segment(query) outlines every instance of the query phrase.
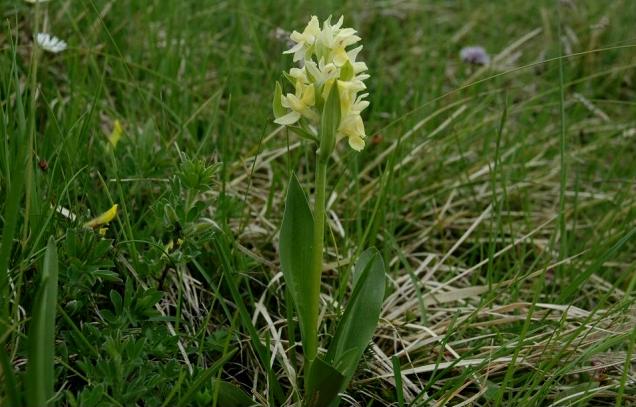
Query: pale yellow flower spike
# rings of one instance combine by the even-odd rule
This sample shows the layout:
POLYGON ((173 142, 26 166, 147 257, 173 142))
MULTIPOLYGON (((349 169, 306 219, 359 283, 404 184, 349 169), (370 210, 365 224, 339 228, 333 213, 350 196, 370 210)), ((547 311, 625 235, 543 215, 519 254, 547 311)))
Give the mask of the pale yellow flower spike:
POLYGON ((83 227, 90 228, 96 228, 100 226, 105 225, 112 221, 117 215, 118 208, 118 204, 114 204, 110 209, 96 217, 85 223, 83 227))
POLYGON ((115 120, 113 127, 113 129, 108 139, 113 149, 115 149, 118 143, 121 138, 123 133, 123 129, 119 120, 115 120))
POLYGON ((294 82, 295 92, 284 95, 279 84, 276 89, 273 102, 275 118, 274 122, 281 125, 305 128, 314 128, 320 124, 325 102, 334 84, 337 83, 340 103, 340 124, 336 136, 337 141, 347 138, 351 148, 360 152, 365 146, 366 137, 363 120, 361 116, 362 111, 370 105, 365 99, 368 95, 364 81, 370 77, 366 72, 368 68, 364 62, 356 60, 363 46, 346 50, 361 41, 355 29, 342 27, 344 19, 340 18, 337 23, 332 24, 329 17, 321 26, 316 16, 312 16, 303 33, 294 31, 290 38, 296 45, 283 53, 294 54, 293 62, 299 62, 297 67, 292 67, 286 75, 289 80, 294 82))

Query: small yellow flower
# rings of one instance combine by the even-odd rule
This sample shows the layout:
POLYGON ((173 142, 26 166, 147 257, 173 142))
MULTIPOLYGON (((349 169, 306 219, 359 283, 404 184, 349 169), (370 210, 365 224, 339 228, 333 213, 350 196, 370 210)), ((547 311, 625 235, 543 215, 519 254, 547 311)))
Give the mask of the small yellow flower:
POLYGON ((185 241, 181 238, 177 238, 176 242, 172 239, 168 240, 170 241, 164 245, 164 253, 162 254, 162 258, 167 257, 166 254, 172 252, 177 248, 181 247, 184 242, 185 241))
POLYGON ((122 136, 123 132, 123 129, 121 124, 119 120, 115 120, 111 134, 108 136, 108 140, 113 149, 115 149, 122 136))
POLYGON ((85 223, 83 227, 90 228, 96 228, 103 225, 106 225, 114 219, 117 215, 118 208, 118 204, 114 204, 110 209, 96 217, 85 223))

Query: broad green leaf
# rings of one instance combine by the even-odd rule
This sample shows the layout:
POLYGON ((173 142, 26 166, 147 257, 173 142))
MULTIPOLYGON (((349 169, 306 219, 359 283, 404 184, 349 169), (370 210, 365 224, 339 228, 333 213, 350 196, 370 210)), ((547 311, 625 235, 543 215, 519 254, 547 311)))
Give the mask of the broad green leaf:
POLYGON ((345 381, 340 391, 344 389, 352 377, 363 353, 372 338, 378 322, 384 297, 385 285, 385 279, 384 264, 381 256, 376 249, 370 248, 362 253, 355 266, 353 277, 353 290, 351 298, 348 302, 329 349, 326 360, 338 369, 345 377, 345 381))
POLYGON ((40 283, 33 307, 28 339, 29 345, 28 362, 25 386, 26 384, 27 405, 35 407, 47 406, 54 393, 54 370, 55 324, 57 301, 58 279, 58 259, 55 239, 51 237, 48 242, 44 260, 40 283))
POLYGON ((282 100, 282 88, 279 82, 277 80, 274 93, 273 102, 273 112, 275 117, 278 118, 283 116, 287 113, 286 109, 282 105, 281 98, 282 100))
POLYGON ((214 386, 216 386, 218 392, 217 405, 224 407, 251 407, 256 406, 259 404, 253 400, 246 393, 236 386, 228 382, 220 380, 213 380, 214 386))
POLYGON ((320 159, 325 160, 330 156, 335 146, 337 132, 340 125, 341 115, 340 96, 337 81, 334 81, 330 89, 325 103, 323 109, 320 128, 320 159))
POLYGON ((324 407, 329 405, 337 400, 340 389, 345 386, 345 378, 342 373, 326 362, 317 357, 313 362, 307 378, 307 391, 305 403, 310 407, 324 407))
POLYGON ((284 214, 280 234, 280 262, 284 278, 297 310, 305 357, 311 360, 315 357, 316 347, 316 332, 318 324, 320 276, 312 276, 311 264, 313 239, 314 220, 306 197, 296 176, 292 174, 289 183, 284 214))

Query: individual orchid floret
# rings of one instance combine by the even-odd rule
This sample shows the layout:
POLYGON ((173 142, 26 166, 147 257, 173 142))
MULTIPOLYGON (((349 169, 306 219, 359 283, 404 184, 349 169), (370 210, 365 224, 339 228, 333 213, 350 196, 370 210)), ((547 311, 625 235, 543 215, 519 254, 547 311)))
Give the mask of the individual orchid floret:
POLYGON ((311 121, 317 121, 319 118, 318 114, 312 109, 315 103, 315 89, 313 84, 304 83, 300 79, 296 81, 295 90, 295 94, 290 93, 285 96, 282 96, 280 102, 283 108, 291 109, 291 111, 283 116, 276 119, 275 122, 282 125, 290 125, 296 123, 302 117, 304 117, 311 121))
POLYGON ((315 45, 316 37, 320 32, 320 27, 319 22, 316 16, 312 16, 310 21, 302 33, 295 31, 293 31, 289 38, 297 44, 283 54, 287 54, 294 53, 293 61, 295 62, 303 59, 308 50, 309 50, 315 45))
MULTIPOLYGON (((347 52, 347 55, 351 64, 352 64, 355 76, 363 72, 369 70, 365 62, 357 62, 356 59, 363 47, 364 46, 359 46, 347 52)), ((364 74, 364 78, 360 77, 357 79, 364 80, 370 76, 364 74)))
POLYGON ((304 69, 309 78, 310 76, 313 82, 317 85, 321 87, 331 80, 337 79, 340 73, 338 68, 335 64, 331 63, 326 64, 324 59, 322 59, 317 63, 311 60, 306 60, 304 69))
POLYGON ((336 66, 340 67, 346 63, 349 58, 346 51, 346 47, 354 44, 362 39, 356 35, 356 30, 349 28, 341 28, 343 21, 343 16, 335 25, 331 25, 329 17, 324 23, 322 31, 318 34, 316 46, 316 52, 319 58, 324 57, 332 61, 336 66))

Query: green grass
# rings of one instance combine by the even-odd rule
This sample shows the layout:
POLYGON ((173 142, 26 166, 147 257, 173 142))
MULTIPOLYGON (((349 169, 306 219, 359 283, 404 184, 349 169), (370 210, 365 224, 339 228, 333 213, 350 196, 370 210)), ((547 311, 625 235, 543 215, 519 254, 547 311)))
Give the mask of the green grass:
POLYGON ((239 388, 259 405, 292 405, 299 397, 294 378, 302 357, 278 262, 278 238, 288 177, 293 170, 307 189, 314 180, 312 154, 308 142, 275 126, 270 106, 275 83, 292 63, 275 29, 302 29, 311 14, 345 16, 345 24, 359 30, 371 76, 368 82, 371 105, 365 114, 369 144, 361 154, 341 143, 327 171, 327 269, 322 280, 323 338, 333 333, 340 311, 335 305, 350 296, 350 267, 364 248, 375 245, 383 255, 389 283, 379 326, 341 405, 611 406, 636 405, 636 303, 636 31, 636 8, 630 0, 562 2, 548 1, 279 1, 55 0, 37 9, 24 1, 0 0, 0 228, 0 283, 0 405, 25 402, 34 377, 53 374, 54 404, 67 406, 245 405, 239 388), (51 265, 49 237, 56 239, 59 279, 54 325, 54 349, 39 348, 41 355, 54 351, 54 365, 29 372, 29 361, 41 361, 30 345, 34 324, 44 324, 38 292, 51 265), (70 43, 63 53, 33 55, 32 37, 37 25, 70 43), (490 68, 466 65, 458 57, 465 45, 483 45, 494 59, 490 68), (121 211, 103 236, 81 225, 117 202, 121 211), (117 119, 125 132, 115 150, 106 141, 117 119), (65 207, 75 220, 55 210, 65 207))

